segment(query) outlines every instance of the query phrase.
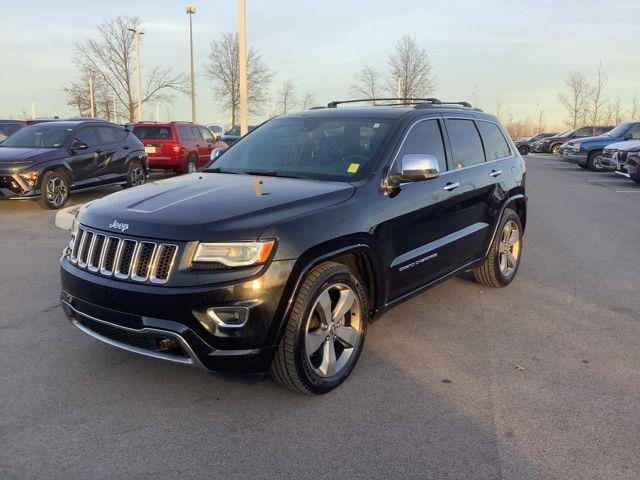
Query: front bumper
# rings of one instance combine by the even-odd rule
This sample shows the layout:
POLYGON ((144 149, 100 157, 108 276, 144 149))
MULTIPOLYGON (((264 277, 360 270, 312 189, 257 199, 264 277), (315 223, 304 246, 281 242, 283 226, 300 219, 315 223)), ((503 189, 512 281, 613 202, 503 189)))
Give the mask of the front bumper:
POLYGON ((12 174, 0 173, 0 199, 30 199, 37 198, 39 194, 39 191, 29 185, 26 181, 16 174, 12 174))
POLYGON ((582 165, 586 165, 588 156, 586 153, 574 152, 569 150, 565 150, 562 154, 562 159, 569 162, 582 165))
POLYGON ((71 323, 86 333, 103 342, 135 353, 203 368, 210 371, 249 374, 267 372, 274 354, 283 310, 287 302, 281 302, 294 261, 273 262, 259 278, 243 283, 202 287, 171 287, 160 285, 143 285, 105 277, 77 268, 63 257, 60 262, 62 287, 61 300, 66 314, 71 323), (226 328, 206 319, 206 309, 213 307, 232 307, 238 305, 249 306, 248 321, 240 328, 226 328))

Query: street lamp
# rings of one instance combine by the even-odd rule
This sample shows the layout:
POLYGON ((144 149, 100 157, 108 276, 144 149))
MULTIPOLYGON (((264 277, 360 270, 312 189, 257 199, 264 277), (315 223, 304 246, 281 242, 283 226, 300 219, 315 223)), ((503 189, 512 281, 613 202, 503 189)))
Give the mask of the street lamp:
POLYGON ((196 121, 195 89, 194 61, 193 52, 193 47, 192 24, 192 16, 196 13, 196 9, 195 5, 190 5, 186 7, 186 12, 189 16, 189 33, 190 55, 191 81, 191 92, 192 114, 192 121, 195 125, 196 121))
POLYGON ((248 134, 248 93, 247 70, 246 35, 246 29, 245 0, 238 0, 238 25, 239 47, 239 77, 240 111, 240 132, 242 136, 248 134))
POLYGON ((136 29, 130 28, 128 30, 134 33, 136 52, 136 69, 138 101, 138 121, 142 121, 143 118, 142 107, 141 76, 140 57, 140 36, 145 33, 136 29))

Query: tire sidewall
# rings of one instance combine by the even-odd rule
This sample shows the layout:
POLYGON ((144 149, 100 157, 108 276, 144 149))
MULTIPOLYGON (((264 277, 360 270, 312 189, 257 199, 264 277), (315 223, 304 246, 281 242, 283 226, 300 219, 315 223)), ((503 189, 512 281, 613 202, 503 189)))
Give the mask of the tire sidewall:
POLYGON ((494 243, 492 246, 493 252, 493 259, 496 276, 501 286, 505 286, 511 283, 516 276, 521 262, 523 247, 523 236, 522 225, 519 217, 516 212, 510 209, 506 209, 502 216, 501 220, 494 239, 494 243), (508 277, 504 275, 500 268, 500 261, 499 248, 500 240, 504 226, 510 221, 514 221, 518 227, 520 246, 520 250, 516 266, 512 274, 508 277))
MULTIPOLYGON (((134 168, 138 165, 144 168, 141 161, 139 160, 134 160, 129 163, 129 166, 127 170, 127 188, 130 188, 134 186, 132 180, 132 175, 134 168)), ((145 182, 146 184, 146 178, 145 181, 141 184, 142 186, 145 182)))
POLYGON ((588 165, 589 170, 600 172, 605 170, 605 169, 600 162, 600 166, 597 166, 595 162, 596 158, 601 155, 601 152, 592 152, 588 154, 587 166, 588 165))
POLYGON ((184 170, 184 174, 185 172, 187 174, 196 172, 198 167, 197 164, 197 160, 193 155, 188 156, 186 162, 184 170), (193 172, 189 172, 189 165, 193 163, 194 168, 193 172))
POLYGON ((294 352, 296 367, 306 387, 314 394, 323 394, 339 386, 347 378, 354 368, 362 351, 365 342, 368 319, 368 299, 362 283, 347 266, 337 265, 321 275, 314 283, 309 292, 302 301, 301 317, 294 319, 297 323, 296 344, 294 352), (352 288, 358 297, 363 330, 359 342, 345 367, 333 377, 325 378, 318 375, 314 372, 307 358, 305 347, 306 324, 311 309, 319 295, 325 288, 336 283, 343 283, 352 288))

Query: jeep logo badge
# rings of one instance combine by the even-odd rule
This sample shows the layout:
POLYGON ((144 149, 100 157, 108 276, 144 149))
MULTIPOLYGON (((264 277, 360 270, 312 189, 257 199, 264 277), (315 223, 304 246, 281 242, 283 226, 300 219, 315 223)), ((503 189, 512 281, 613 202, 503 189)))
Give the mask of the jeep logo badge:
POLYGON ((123 234, 129 228, 129 224, 125 223, 121 223, 116 218, 109 226, 109 228, 117 230, 120 230, 123 234))

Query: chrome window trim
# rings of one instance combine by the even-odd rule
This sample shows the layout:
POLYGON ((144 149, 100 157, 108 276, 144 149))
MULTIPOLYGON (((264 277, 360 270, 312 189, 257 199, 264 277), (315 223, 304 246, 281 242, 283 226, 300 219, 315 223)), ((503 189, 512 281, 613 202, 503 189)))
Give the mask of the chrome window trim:
MULTIPOLYGON (((416 125, 423 122, 428 121, 437 121, 443 118, 439 116, 433 116, 431 117, 420 117, 409 126, 402 139, 402 140, 395 153, 393 159, 389 165, 388 173, 384 177, 388 178, 389 174, 392 170, 405 143, 408 136, 416 125)), ((441 127, 437 125, 441 132, 441 136, 445 153, 445 164, 448 164, 448 161, 446 149, 446 145, 441 127)), ((440 176, 444 174, 446 172, 440 172, 440 176)), ((451 170, 446 170, 447 173, 451 170)))

